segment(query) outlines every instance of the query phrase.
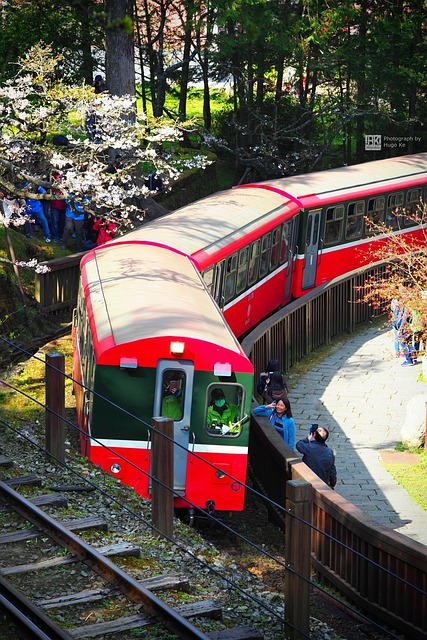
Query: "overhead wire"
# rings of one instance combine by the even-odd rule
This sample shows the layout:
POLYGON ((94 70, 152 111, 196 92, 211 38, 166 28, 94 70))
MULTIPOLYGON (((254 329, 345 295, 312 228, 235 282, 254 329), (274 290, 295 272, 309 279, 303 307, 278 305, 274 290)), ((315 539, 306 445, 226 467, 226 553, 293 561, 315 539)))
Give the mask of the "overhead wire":
MULTIPOLYGON (((369 624, 374 626, 391 637, 398 639, 394 634, 335 596, 322 587, 293 569, 288 563, 282 561, 217 518, 211 513, 204 512, 201 508, 192 503, 193 508, 201 512, 212 521, 216 523, 262 554, 275 562, 285 570, 290 572, 298 577, 320 592, 326 595, 352 613, 362 618, 369 624)), ((267 497, 250 486, 244 483, 225 472, 222 472, 228 477, 238 482, 254 494, 260 499, 268 503, 283 512, 288 516, 293 517, 300 521, 307 526, 370 563, 394 577, 402 581, 422 593, 424 592, 366 556, 349 547, 337 539, 323 531, 267 497)), ((121 459, 146 475, 151 476, 137 465, 128 460, 116 451, 110 448, 82 429, 71 421, 60 415, 35 398, 30 396, 21 390, 15 387, 6 381, 2 383, 16 391, 63 420, 67 424, 77 431, 92 439, 95 442, 116 455, 121 459)), ((74 383, 80 384, 85 390, 90 392, 141 423, 151 430, 152 426, 126 409, 115 403, 108 398, 84 385, 84 384, 74 380, 71 376, 58 369, 52 364, 47 362, 35 354, 30 353, 23 349, 23 353, 47 365, 74 383)), ((184 447, 163 433, 161 435, 201 461, 217 470, 222 470, 184 447)), ((234 588, 240 589, 240 587, 215 570, 212 572, 216 573, 227 582, 230 582, 234 588)), ((156 478, 157 482, 176 496, 180 495, 171 488, 165 485, 156 478)), ((264 602, 255 600, 262 606, 264 606, 264 602)), ((0 337, 4 342, 10 342, 1 336, 0 337)), ((268 611, 274 615, 275 613, 267 607, 268 611)), ((168 538, 170 542, 174 543, 174 539, 168 538)), ((23 433, 21 437, 26 437, 23 433)), ((35 442, 35 446, 40 447, 35 442)), ((108 495, 111 499, 116 500, 108 495)), ((138 518, 138 514, 134 515, 138 518)), ((248 597, 252 597, 249 593, 248 597)))

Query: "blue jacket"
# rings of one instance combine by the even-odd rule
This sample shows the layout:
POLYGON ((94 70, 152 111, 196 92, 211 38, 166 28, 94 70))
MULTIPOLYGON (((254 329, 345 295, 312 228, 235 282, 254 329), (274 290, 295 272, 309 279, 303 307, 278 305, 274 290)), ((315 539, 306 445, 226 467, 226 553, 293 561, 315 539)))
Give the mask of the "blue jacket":
POLYGON ((264 416, 268 418, 279 434, 280 434, 291 449, 295 449, 295 423, 293 417, 289 418, 285 414, 280 418, 277 414, 275 409, 267 408, 264 404, 254 408, 253 413, 256 415, 264 416))
POLYGON ((337 481, 337 476, 335 464, 335 457, 333 451, 324 443, 320 443, 317 441, 306 438, 297 442, 296 449, 303 454, 302 461, 317 475, 327 484, 334 488, 337 481))
MULTIPOLYGON (((26 201, 25 214, 44 214, 43 205, 41 200, 38 200, 28 197, 24 200, 26 201)), ((42 187, 38 185, 37 192, 39 194, 45 194, 46 190, 42 187)), ((26 186, 28 185, 23 185, 26 186)))
POLYGON ((82 205, 75 201, 73 202, 66 200, 66 208, 65 213, 66 217, 71 218, 76 221, 80 220, 84 220, 84 209, 82 205))

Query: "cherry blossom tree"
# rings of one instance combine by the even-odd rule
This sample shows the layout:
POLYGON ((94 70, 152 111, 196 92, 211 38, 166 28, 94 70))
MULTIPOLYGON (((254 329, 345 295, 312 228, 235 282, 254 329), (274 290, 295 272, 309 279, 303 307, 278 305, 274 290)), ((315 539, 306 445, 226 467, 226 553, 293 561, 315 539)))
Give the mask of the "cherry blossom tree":
MULTIPOLYGON (((130 96, 114 96, 107 93, 97 94, 91 86, 70 85, 56 76, 56 69, 61 61, 61 56, 53 57, 49 46, 37 45, 20 62, 15 77, 0 87, 0 118, 3 123, 0 135, 0 185, 14 196, 24 198, 28 193, 21 185, 26 182, 49 189, 58 186, 49 179, 53 171, 62 173, 61 186, 65 197, 70 194, 75 200, 88 196, 94 208, 101 214, 116 218, 121 228, 140 223, 144 218, 150 193, 144 181, 144 169, 161 174, 164 188, 168 189, 183 169, 181 159, 170 150, 182 139, 182 132, 172 124, 153 121, 148 123, 145 114, 135 113, 134 97, 130 96), (121 164, 112 174, 107 170, 112 152, 121 154, 121 164), (56 147, 54 134, 65 135, 70 144, 56 147)), ((208 162, 201 153, 187 163, 188 168, 204 167, 208 162)), ((50 194, 44 199, 54 199, 50 194)))
POLYGON ((382 238, 372 256, 372 262, 385 262, 385 268, 384 273, 368 278, 363 287, 359 289, 359 296, 361 300, 371 303, 374 307, 386 309, 392 314, 391 302, 397 300, 401 308, 408 309, 412 315, 416 314, 423 334, 427 337, 427 227, 427 205, 421 202, 412 213, 403 210, 396 214, 391 213, 387 221, 376 224, 367 219, 365 224, 369 225, 370 232, 382 238), (400 228, 404 229, 411 222, 420 226, 418 239, 410 238, 408 233, 399 233, 400 228))

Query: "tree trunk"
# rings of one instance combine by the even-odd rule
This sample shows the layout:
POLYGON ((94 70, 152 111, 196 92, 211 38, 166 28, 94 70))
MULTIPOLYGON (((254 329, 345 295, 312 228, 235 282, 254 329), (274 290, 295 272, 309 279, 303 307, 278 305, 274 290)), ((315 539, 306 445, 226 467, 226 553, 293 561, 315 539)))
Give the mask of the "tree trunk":
POLYGON ((133 19, 133 4, 132 0, 107 0, 108 20, 106 34, 106 78, 110 93, 117 96, 128 95, 135 97, 135 74, 134 59, 133 22, 129 23, 127 21, 133 19))
POLYGON ((181 80, 179 102, 178 118, 183 123, 186 119, 186 110, 190 62, 191 43, 192 29, 192 22, 191 7, 187 6, 185 29, 185 34, 183 56, 183 63, 181 75, 181 80))

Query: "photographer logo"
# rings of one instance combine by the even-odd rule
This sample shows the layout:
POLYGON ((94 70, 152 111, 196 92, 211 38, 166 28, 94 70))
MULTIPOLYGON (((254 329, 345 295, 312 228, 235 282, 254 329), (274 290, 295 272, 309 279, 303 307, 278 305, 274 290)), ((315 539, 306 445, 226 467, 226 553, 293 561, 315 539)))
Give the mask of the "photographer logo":
POLYGON ((365 135, 365 150, 368 151, 380 151, 381 149, 381 140, 382 136, 380 135, 365 135))

